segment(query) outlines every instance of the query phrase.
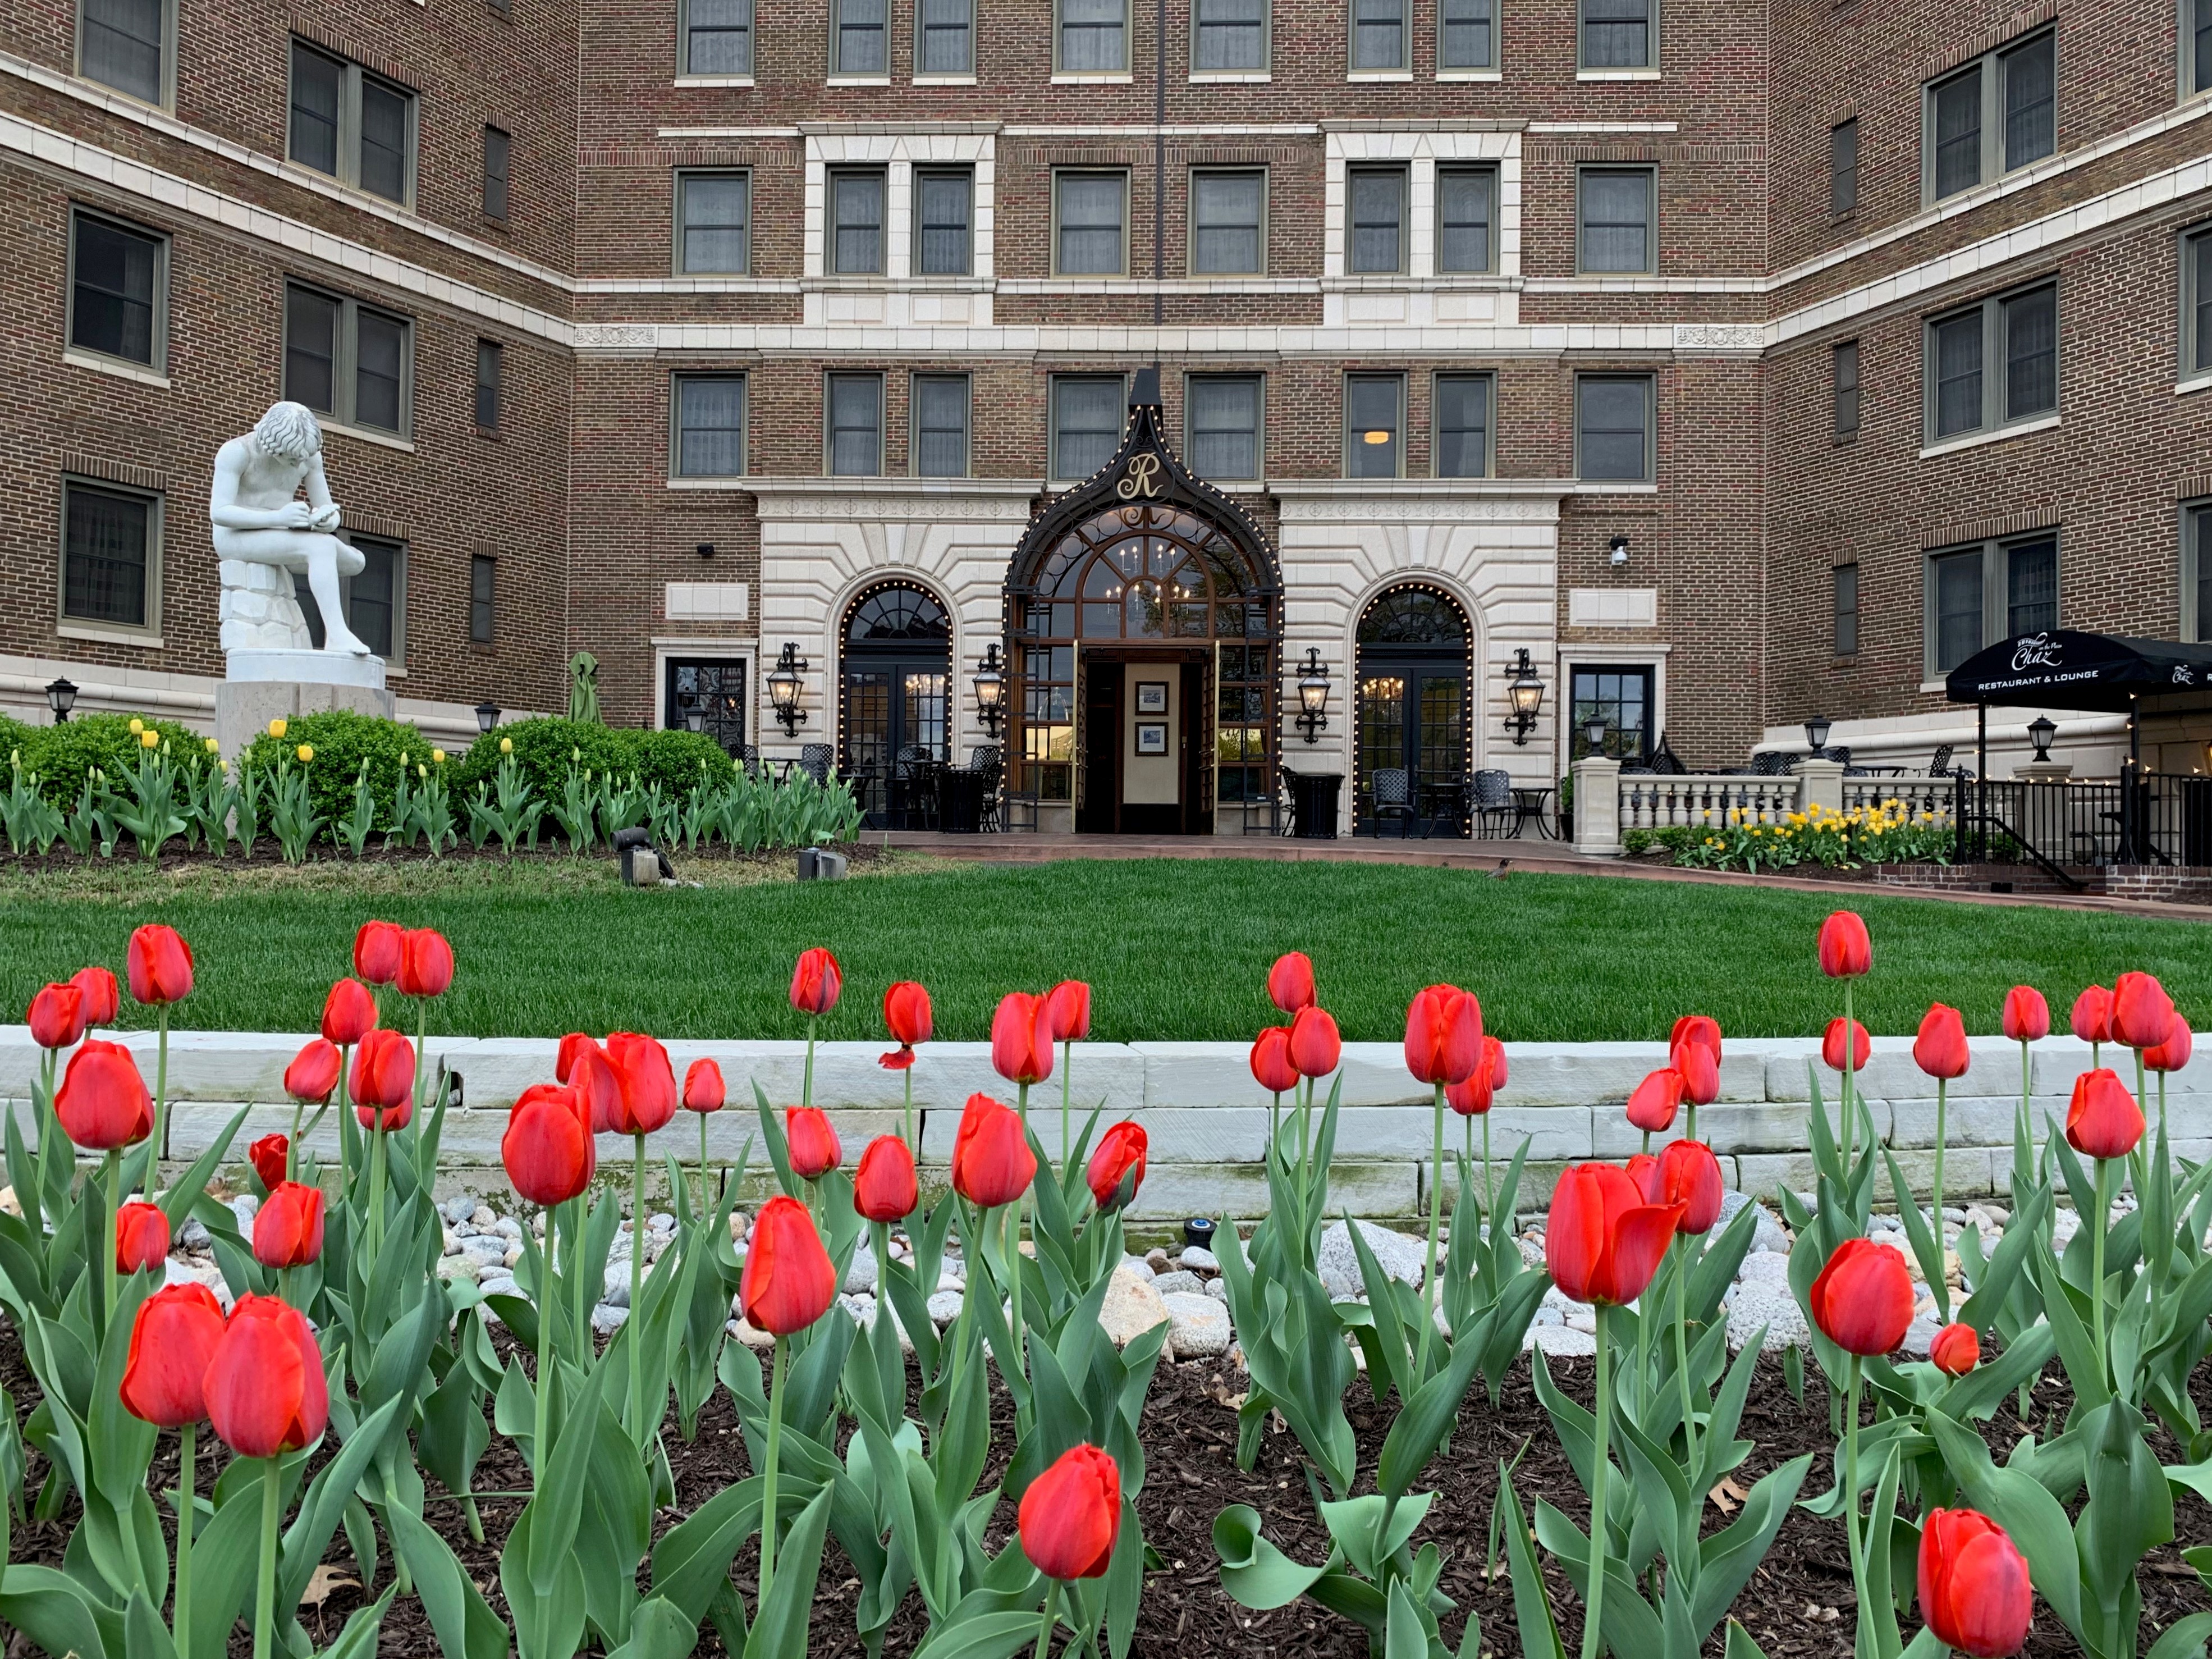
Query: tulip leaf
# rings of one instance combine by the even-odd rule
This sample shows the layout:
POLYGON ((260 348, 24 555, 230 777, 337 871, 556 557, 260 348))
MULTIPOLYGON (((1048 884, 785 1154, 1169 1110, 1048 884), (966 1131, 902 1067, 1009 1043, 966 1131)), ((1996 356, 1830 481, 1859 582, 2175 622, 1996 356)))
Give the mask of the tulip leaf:
POLYGON ((162 1193, 159 1204, 173 1236, 180 1231, 197 1201, 206 1194, 210 1181, 224 1158, 252 1107, 242 1105, 182 1177, 162 1193))
POLYGON ((1388 1594, 1388 1608, 1382 1659, 1428 1659, 1430 1646, 1429 1632, 1402 1580, 1392 1580, 1388 1594))
POLYGON ((1692 1631, 1700 1644, 1750 1580, 1772 1544, 1809 1469, 1813 1455, 1807 1453, 1763 1476, 1746 1496, 1739 1512, 1728 1526, 1698 1543, 1698 1561, 1692 1597, 1691 1619, 1692 1631))
POLYGON ((1507 1466, 1499 1461, 1499 1481, 1492 1514, 1493 1531, 1502 1527, 1506 1540, 1508 1574, 1523 1659, 1566 1659, 1526 1517, 1519 1506, 1507 1466))
POLYGON ((1212 1540, 1221 1561, 1220 1576, 1223 1586, 1237 1603, 1257 1611, 1273 1610, 1294 1602, 1341 1559, 1340 1547, 1333 1547, 1326 1562, 1310 1568, 1291 1559, 1263 1537, 1261 1516, 1249 1505, 1235 1504, 1225 1507, 1214 1518, 1212 1540))
MULTIPOLYGON (((1664 1636, 1660 1620, 1643 1597, 1625 1562, 1608 1550, 1606 1554, 1602 1636, 1616 1654, 1653 1655, 1665 1652, 1664 1636)), ((1535 1509, 1536 1536, 1556 1558, 1571 1584, 1588 1605, 1589 1545, 1580 1527, 1544 1499, 1538 1498, 1535 1509)))
POLYGON ((823 1555, 830 1502, 830 1490, 824 1486, 803 1507, 780 1543, 775 1575, 766 1598, 757 1610, 750 1642, 765 1656, 803 1656, 807 1645, 806 1634, 823 1555))
MULTIPOLYGON (((1741 1623, 1731 1619, 1727 1627, 1723 1659, 1767 1659, 1767 1656, 1741 1623)), ((1937 1659, 1947 1659, 1942 1656, 1937 1656, 1937 1659)))
MULTIPOLYGON (((1720 1233, 1698 1255, 1687 1285, 1687 1312, 1692 1324, 1711 1325, 1720 1318, 1722 1298, 1733 1285, 1756 1236, 1759 1212, 1753 1205, 1746 1204, 1720 1233)), ((1698 1241, 1693 1238, 1684 1241, 1693 1249, 1698 1241)))
POLYGON ((1881 1150, 1903 1226, 1926 1282, 1940 1286, 1946 1277, 1942 1248, 1933 1235, 1927 1218, 1917 1204, 1911 1187, 1903 1176, 1893 1153, 1885 1146, 1881 1150))
POLYGON ((143 1585, 132 1588, 124 1615, 126 1659, 177 1659, 175 1645, 143 1585))
POLYGON ((2039 1376, 2056 1350, 2056 1340, 2048 1323, 2028 1328, 2008 1343, 2002 1354, 1956 1380, 1933 1402, 1933 1408, 1962 1422, 1986 1419, 2018 1387, 2039 1376))
POLYGON ((792 1171, 787 1140, 781 1124, 757 1076, 754 1080, 757 1111, 770 1161, 781 1191, 805 1203, 807 1194, 792 1171))
POLYGON ((689 1619, 664 1597, 655 1595, 642 1601, 631 1616, 627 1640, 607 1654, 607 1659, 689 1659, 698 1641, 697 1620, 689 1619))
POLYGON ((1456 1344, 1446 1365, 1419 1387, 1393 1420, 1379 1456, 1376 1477, 1377 1491, 1392 1498, 1402 1496, 1425 1468, 1451 1428, 1484 1356, 1482 1344, 1474 1340, 1456 1344))
POLYGON ((1141 1523, 1131 1498, 1123 1497, 1115 1547, 1104 1582, 1109 1650, 1114 1659, 1126 1659, 1133 1638, 1150 1552, 1143 1538, 1141 1523))
POLYGON ((386 1528, 398 1560, 406 1568, 446 1659, 503 1659, 508 1649, 507 1632, 445 1541, 433 1528, 402 1505, 387 1505, 384 1511, 386 1528))
MULTIPOLYGON (((2045 1310, 2062 1364, 2081 1406, 2091 1409, 2103 1405, 2111 1396, 2105 1356, 2098 1352, 2072 1301, 2072 1293, 2046 1243, 2038 1251, 2037 1262, 2042 1284, 2045 1310)), ((2102 1297, 2102 1286, 2097 1286, 2094 1294, 2102 1297)))
POLYGON ((375 1659, 380 1624, 398 1589, 396 1584, 387 1589, 375 1602, 360 1608, 349 1617, 337 1641, 318 1655, 316 1659, 375 1659))
POLYGON ((1986 1443, 1975 1432, 1940 1414, 1930 1414, 1928 1425, 1966 1502, 1994 1519, 2009 1534, 2028 1564, 2033 1584, 2070 1631, 2081 1633, 2081 1571, 2075 1541, 2064 1510, 2046 1489, 2026 1471, 1992 1465, 1986 1443))
POLYGON ((2146 1655, 2144 1659, 2203 1659, 2209 1640, 2212 1640, 2212 1612, 2197 1612, 2186 1615, 2166 1631, 2146 1655))
POLYGON ((538 1512, 528 1540, 527 1572, 530 1582, 542 1597, 554 1594, 556 1580, 564 1576, 564 1562, 570 1552, 580 1517, 582 1494, 598 1425, 598 1409, 611 1366, 603 1363, 591 1369, 580 1391, 570 1401, 564 1424, 556 1436, 544 1488, 532 1497, 526 1510, 538 1512))
POLYGON ((81 1656, 81 1659, 125 1659, 127 1650, 124 1613, 95 1600, 90 1591, 64 1572, 33 1563, 10 1565, 0 1598, 0 1619, 50 1654, 81 1656))
POLYGON ((280 1607, 295 1609, 315 1566, 320 1563, 346 1504, 406 1401, 397 1397, 362 1420, 356 1432, 344 1442, 337 1455, 323 1466, 301 1499, 298 1515, 283 1534, 278 1588, 280 1607))
POLYGON ((1040 1612, 1006 1610, 974 1613, 948 1625, 939 1625, 914 1653, 913 1659, 1006 1659, 1031 1647, 1036 1641, 1041 1622, 1040 1612))
POLYGON ((532 1579, 527 1565, 536 1546, 535 1527, 539 1511, 538 1500, 533 1498, 516 1519, 500 1559, 501 1582, 514 1624, 519 1659, 569 1659, 581 1645, 586 1618, 585 1590, 580 1575, 572 1571, 556 1572, 550 1588, 541 1590, 532 1579))

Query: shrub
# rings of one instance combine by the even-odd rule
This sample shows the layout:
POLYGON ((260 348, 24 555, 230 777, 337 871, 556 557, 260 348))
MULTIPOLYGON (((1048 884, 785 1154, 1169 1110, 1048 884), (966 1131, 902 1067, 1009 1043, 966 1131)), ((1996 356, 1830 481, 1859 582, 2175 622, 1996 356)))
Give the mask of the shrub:
POLYGON ((141 736, 131 729, 134 719, 167 741, 170 753, 181 765, 204 753, 204 739, 176 720, 115 714, 93 714, 43 728, 24 728, 20 743, 24 771, 40 774, 43 797, 66 810, 76 802, 88 773, 97 767, 119 787, 123 774, 141 751, 141 736))
POLYGON ((610 773, 625 780, 635 772, 642 787, 658 781, 670 795, 686 794, 699 781, 702 768, 719 781, 732 770, 732 760, 712 738, 688 732, 613 728, 558 717, 513 721, 480 737, 458 763, 450 779, 457 800, 472 796, 477 781, 492 780, 501 760, 500 739, 512 739, 514 755, 523 775, 542 798, 557 799, 572 763, 601 777, 610 773))
POLYGON ((22 753, 26 767, 29 763, 27 745, 33 742, 39 729, 4 714, 0 714, 0 752, 22 753))
POLYGON ((315 757, 308 769, 311 800, 316 811, 333 825, 350 817, 356 779, 363 759, 368 761, 368 781, 377 805, 376 829, 392 830, 392 805, 404 755, 410 766, 428 763, 434 745, 414 724, 338 709, 289 719, 282 740, 263 732, 242 757, 246 764, 273 772, 280 755, 293 763, 299 744, 312 745, 315 757))

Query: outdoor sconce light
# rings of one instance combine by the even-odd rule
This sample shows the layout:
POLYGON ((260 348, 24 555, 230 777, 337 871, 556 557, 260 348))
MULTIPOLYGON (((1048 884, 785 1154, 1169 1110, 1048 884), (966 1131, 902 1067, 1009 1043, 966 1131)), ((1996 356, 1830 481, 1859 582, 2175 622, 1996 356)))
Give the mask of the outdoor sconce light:
POLYGON ((686 730, 695 734, 702 732, 706 716, 706 710, 703 700, 695 693, 681 698, 681 708, 686 730))
POLYGON ((2026 727, 2033 748, 2034 763, 2046 763, 2050 757, 2049 751, 2057 729, 2055 724, 2046 715, 2039 715, 2026 727))
POLYGON ((1545 690, 1544 683, 1537 677, 1528 648, 1519 647, 1516 662, 1509 672, 1514 675, 1507 690, 1511 711, 1506 724, 1516 746, 1524 746, 1536 723, 1545 690))
POLYGON ((1582 730, 1588 754, 1601 756, 1608 723, 1603 716, 1594 716, 1583 720, 1582 730))
POLYGON ((808 667, 806 660, 798 655, 795 642, 785 641, 778 662, 767 677, 767 685, 775 717, 786 731, 787 736, 795 735, 797 728, 806 722, 806 714, 799 707, 804 674, 808 667))
POLYGON ((715 544, 711 542, 704 542, 696 544, 695 550, 697 556, 702 559, 712 559, 715 553, 715 544))
POLYGON ((1817 716, 1805 720, 1803 727, 1810 752, 1808 758, 1819 758, 1824 751, 1832 723, 1828 718, 1817 716))
POLYGON ((1305 662, 1302 665, 1297 687, 1301 710, 1296 723, 1309 744, 1317 744, 1319 732, 1328 727, 1326 708, 1330 683, 1329 670, 1320 658, 1317 647, 1310 647, 1305 662))
POLYGON ((1006 665, 998 641, 990 642, 972 681, 980 719, 988 732, 994 738, 998 736, 1005 716, 1006 665))
POLYGON ((64 677, 58 678, 46 685, 46 695, 57 724, 66 723, 76 697, 78 688, 64 677))
POLYGON ((1611 564, 1616 567, 1626 565, 1629 561, 1630 539, 1626 534, 1617 534, 1611 538, 1609 545, 1609 556, 1611 564))
POLYGON ((480 734, 488 734, 497 726, 502 710, 487 699, 475 707, 475 713, 480 734))

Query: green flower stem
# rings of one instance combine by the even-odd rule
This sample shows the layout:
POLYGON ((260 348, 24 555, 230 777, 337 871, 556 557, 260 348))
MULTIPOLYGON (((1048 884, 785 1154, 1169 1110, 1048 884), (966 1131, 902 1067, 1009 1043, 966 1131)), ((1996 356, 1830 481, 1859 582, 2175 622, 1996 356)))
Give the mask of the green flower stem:
POLYGON ((1016 1372, 1026 1376, 1020 1252, 1021 1207, 1018 1202, 1005 1215, 1001 1243, 1010 1283, 1012 1323, 1011 1331, 1016 1372))
POLYGON ((1848 1545, 1857 1606, 1863 1610, 1869 1607, 1865 1591, 1865 1565, 1860 1532, 1859 1491, 1857 1480, 1859 1434, 1859 1394, 1863 1361, 1854 1354, 1849 1359, 1845 1401, 1845 1443, 1844 1482, 1846 1506, 1848 1545))
POLYGON ((702 1224, 712 1216, 708 1198, 708 1113, 697 1113, 700 1134, 699 1181, 700 1191, 699 1218, 702 1224))
POLYGON ((413 1073, 410 1087, 410 1100, 417 1111, 422 1108, 422 1079, 425 1055, 427 1018, 427 999, 416 999, 417 1025, 413 1055, 413 1073))
POLYGON ((2094 1348, 2101 1361, 2106 1351, 2106 1302, 2105 1291, 2106 1237, 2109 1219, 2108 1169, 2110 1159, 2097 1158, 2094 1174, 2095 1215, 2093 1219, 2093 1310, 2094 1348))
POLYGON ((288 1182, 293 1179, 295 1175, 304 1102, 296 1101, 289 1135, 287 1141, 283 1177, 288 1182))
POLYGON ((376 1125, 370 1130, 370 1188, 368 1231, 372 1264, 380 1247, 383 1236, 383 1217, 387 1132, 383 1127, 385 1112, 380 1108, 373 1109, 376 1125))
POLYGON ((1932 1226, 1937 1248, 1938 1282, 1931 1287, 1935 1291, 1939 1324, 1949 1323, 1949 1295, 1947 1272, 1944 1267, 1945 1244, 1942 1196, 1947 1133, 1947 1079, 1939 1077, 1936 1116, 1936 1139, 1932 1182, 1932 1226))
POLYGON ((1611 1387, 1608 1305, 1600 1301, 1595 1307, 1596 1366, 1595 1407, 1595 1455, 1590 1486, 1592 1504, 1588 1566, 1587 1613, 1582 1647, 1582 1659, 1595 1659, 1601 1644, 1601 1627, 1607 1540, 1607 1491, 1609 1464, 1610 1394, 1611 1387))
POLYGON ((1269 1141, 1271 1152, 1279 1146, 1280 1132, 1280 1110, 1281 1091, 1272 1091, 1270 1114, 1270 1135, 1269 1141))
POLYGON ((1435 1322, 1437 1292, 1437 1266, 1440 1232, 1445 1086, 1440 1080, 1433 1087, 1432 1165, 1431 1174, 1431 1198, 1423 1291, 1424 1318, 1414 1374, 1416 1379, 1425 1379, 1435 1322))
POLYGON ((1485 1184, 1485 1217, 1494 1229, 1496 1224, 1494 1214, 1494 1194, 1489 1115, 1486 1112, 1483 1115, 1482 1132, 1485 1184))
POLYGON ((2026 1143, 2033 1138, 2030 1121, 2032 1077, 2032 1060, 2029 1043, 2025 1039, 2021 1042, 2021 1100, 2019 1121, 2020 1139, 2026 1143))
POLYGON ((1693 1099, 1685 1102, 1686 1115, 1686 1138, 1692 1140, 1698 1139, 1697 1118, 1698 1104, 1693 1099))
POLYGON ((105 1186, 106 1200, 102 1236, 103 1244, 101 1326, 103 1333, 115 1315, 118 1300, 117 1262, 117 1215, 122 1199, 120 1150, 111 1148, 105 1156, 105 1186))
POLYGON ((269 1659, 272 1644, 281 1489, 280 1457, 271 1456, 264 1461, 258 1571, 253 1639, 253 1659, 269 1659))
MULTIPOLYGON (((646 1233, 644 1200, 646 1159, 646 1135, 641 1130, 634 1134, 634 1154, 630 1263, 630 1301, 625 1328, 630 1336, 631 1425, 634 1438, 640 1448, 647 1444, 648 1431, 645 1419, 644 1370, 640 1323, 641 1317, 642 1255, 646 1233)), ((781 1344, 779 1338, 777 1346, 780 1365, 781 1344)))
POLYGON ((538 1287, 539 1339, 534 1404, 534 1419, 532 1452, 533 1494, 544 1488, 550 1451, 550 1411, 553 1364, 553 1299, 550 1294, 550 1251, 554 1228, 549 1218, 547 1228, 546 1253, 540 1257, 543 1281, 538 1287))
POLYGON ((1060 1582, 1056 1579, 1048 1579, 1048 1593, 1043 1606, 1033 1659, 1046 1659, 1054 1628, 1060 1582))
POLYGON ((570 1214, 571 1229, 567 1260, 573 1297, 574 1326, 579 1364, 587 1369, 593 1355, 589 1316, 589 1294, 584 1265, 585 1236, 588 1217, 588 1192, 572 1200, 574 1206, 570 1214))
POLYGON ((909 1153, 918 1160, 920 1150, 915 1139, 915 1128, 912 1079, 912 1065, 910 1061, 902 1070, 904 1094, 904 1114, 905 1138, 909 1153))
POLYGON ((339 1106, 340 1194, 351 1193, 353 1178, 354 1125, 351 1113, 347 1107, 351 1063, 350 1045, 341 1048, 341 1068, 337 1092, 339 1106))
POLYGON ((1071 1147, 1072 1040, 1063 1040, 1061 1046, 1062 1098, 1061 1104, 1061 1168, 1059 1173, 1064 1177, 1071 1147))
POLYGON ((1842 1070, 1841 1097, 1844 1133, 1844 1170, 1847 1181, 1855 1147, 1856 1122, 1853 1104, 1854 1063, 1856 1058, 1853 1012, 1852 981, 1849 976, 1843 981, 1844 1000, 1843 1065, 1842 1070))
POLYGON ((1692 1245, 1687 1238, 1679 1235, 1674 1243, 1678 1251, 1677 1271, 1674 1281, 1676 1361, 1681 1402, 1687 1468, 1694 1480, 1698 1468, 1692 1383, 1687 1367, 1686 1322, 1686 1282, 1692 1265, 1692 1245))
POLYGON ((814 1061, 818 1017, 810 1014, 807 1029, 807 1044, 803 1078, 802 1104, 810 1107, 813 1104, 811 1097, 814 1073, 814 1061))
POLYGON ((192 1534, 195 1517, 196 1462, 196 1424, 189 1422, 180 1427, 179 1485, 177 1490, 178 1541, 176 1553, 172 1626, 173 1635, 180 1644, 189 1640, 192 1534))
POLYGON ((757 1622, 767 1607, 774 1571, 777 1514, 777 1485, 782 1424, 786 1339, 779 1334, 774 1340, 769 1405, 769 1419, 763 1479, 763 1498, 759 1583, 755 1616, 757 1622))
POLYGON ((158 1024, 157 1069, 155 1108, 144 1184, 146 1201, 153 1203, 157 1196, 161 1182, 160 1164, 166 1144, 167 1116, 167 1082, 169 1006, 167 1002, 159 1005, 158 1024))

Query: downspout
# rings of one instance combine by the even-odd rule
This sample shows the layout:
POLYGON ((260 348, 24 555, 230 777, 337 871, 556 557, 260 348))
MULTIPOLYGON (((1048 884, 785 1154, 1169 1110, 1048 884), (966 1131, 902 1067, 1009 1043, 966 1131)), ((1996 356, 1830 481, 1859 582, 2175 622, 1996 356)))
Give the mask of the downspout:
POLYGON ((1152 324, 1155 334, 1153 367, 1157 372, 1160 366, 1159 341, 1164 324, 1164 275, 1166 75, 1165 68, 1167 13, 1166 0, 1158 0, 1155 46, 1156 70, 1155 103, 1155 157, 1152 324))

